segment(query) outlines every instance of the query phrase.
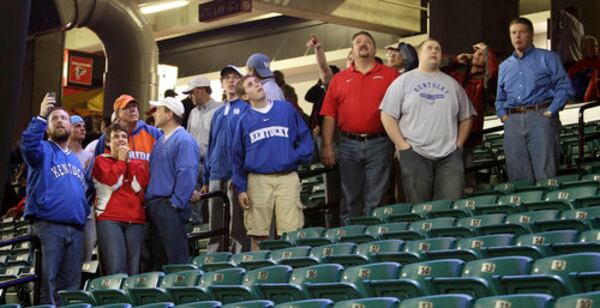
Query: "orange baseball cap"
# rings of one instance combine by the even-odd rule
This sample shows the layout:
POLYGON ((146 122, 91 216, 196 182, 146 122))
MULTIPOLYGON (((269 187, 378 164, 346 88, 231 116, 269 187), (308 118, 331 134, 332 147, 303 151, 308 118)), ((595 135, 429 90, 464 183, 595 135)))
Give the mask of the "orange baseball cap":
POLYGON ((123 109, 126 107, 129 102, 133 101, 137 102, 135 98, 129 95, 123 94, 116 99, 113 105, 113 109, 114 111, 118 110, 123 109))

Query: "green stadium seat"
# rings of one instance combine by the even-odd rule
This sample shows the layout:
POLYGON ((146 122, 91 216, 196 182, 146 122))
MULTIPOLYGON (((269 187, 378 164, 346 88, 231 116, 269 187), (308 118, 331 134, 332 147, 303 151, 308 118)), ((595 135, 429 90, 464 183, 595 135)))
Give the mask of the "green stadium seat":
POLYGON ((180 308, 221 308, 222 304, 220 302, 216 301, 199 301, 201 302, 196 302, 178 305, 175 307, 180 308))
POLYGON ((164 272, 148 272, 127 277, 123 283, 122 289, 100 289, 91 291, 96 303, 100 305, 119 303, 146 304, 144 303, 140 303, 134 302, 132 298, 129 295, 128 290, 134 288, 154 288, 158 287, 161 281, 164 276, 164 272))
POLYGON ((166 289, 175 303, 180 304, 184 304, 202 301, 207 301, 212 300, 208 291, 209 287, 217 285, 241 285, 243 277, 246 272, 244 268, 230 268, 226 269, 204 273, 196 286, 188 287, 171 287, 166 289))
POLYGON ((453 293, 467 294, 476 298, 504 294, 504 290, 500 284, 498 278, 507 275, 526 275, 530 273, 533 262, 531 258, 519 256, 492 258, 471 261, 466 264, 463 270, 462 276, 457 278, 434 278, 433 283, 438 290, 440 294, 453 293))
POLYGON ((370 298, 357 299, 339 302, 335 304, 334 308, 359 308, 357 307, 364 308, 395 308, 399 307, 400 302, 397 298, 391 297, 376 297, 370 298))
POLYGON ((552 251, 550 245, 556 243, 575 242, 578 238, 578 232, 575 230, 557 230, 555 231, 551 231, 521 235, 517 240, 515 245, 511 246, 504 246, 490 247, 486 249, 486 255, 489 257, 515 256, 517 255, 529 257, 536 259, 552 255, 552 251))
POLYGON ((572 187, 549 192, 545 195, 544 201, 528 203, 526 206, 530 211, 544 210, 548 209, 565 210, 582 207, 583 206, 575 206, 575 204, 582 204, 584 200, 588 201, 593 200, 589 197, 593 197, 596 200, 600 201, 600 198, 596 196, 598 188, 598 184, 588 184, 581 186, 574 186, 572 187))
POLYGON ((254 269, 267 266, 271 266, 275 264, 269 257, 271 251, 257 251, 253 252, 248 252, 233 254, 230 260, 222 262, 216 262, 206 265, 207 270, 211 270, 232 267, 242 267, 248 270, 254 269))
POLYGON ((91 292, 95 290, 112 289, 121 289, 124 281, 128 276, 127 274, 116 274, 105 276, 86 281, 85 285, 83 290, 72 290, 68 291, 64 290, 58 291, 61 300, 64 305, 83 303, 88 303, 93 305, 97 305, 91 292))
POLYGON ((400 203, 396 204, 388 205, 376 208, 372 211, 371 215, 366 217, 352 217, 347 219, 347 225, 372 225, 381 224, 387 222, 388 217, 395 215, 401 214, 408 213, 412 207, 412 205, 408 203, 400 203))
POLYGON ((196 257, 192 261, 192 263, 205 272, 213 271, 221 269, 234 267, 234 265, 228 262, 231 260, 232 254, 228 252, 215 252, 213 253, 208 253, 202 254, 196 257))
POLYGON ((557 297, 584 291, 582 284, 594 284, 594 276, 588 276, 582 277, 580 273, 600 271, 600 253, 584 253, 579 253, 555 256, 545 258, 535 261, 531 275, 526 275, 504 276, 500 278, 501 284, 505 287, 508 294, 537 293, 543 293, 552 295, 557 297))
POLYGON ((382 280, 374 279, 366 283, 372 291, 373 295, 379 297, 395 297, 403 300, 415 297, 437 294, 437 291, 431 280, 437 277, 458 277, 461 273, 464 265, 464 261, 456 259, 447 259, 445 260, 438 260, 422 262, 405 265, 402 269, 399 279, 390 279, 382 280))
POLYGON ((388 217, 388 221, 393 222, 412 222, 425 219, 430 218, 429 213, 439 211, 450 210, 453 202, 452 200, 435 200, 427 202, 413 205, 410 212, 406 213, 394 214, 388 217))
POLYGON ((496 234, 494 235, 487 235, 461 239, 457 243, 456 248, 430 251, 425 253, 428 258, 437 260, 442 259, 454 258, 455 259, 460 259, 466 262, 482 258, 485 256, 486 249, 490 247, 503 246, 512 246, 517 236, 510 234, 496 234))
POLYGON ((566 174, 568 175, 563 175, 550 178, 542 180, 536 182, 536 186, 541 187, 546 187, 552 190, 555 190, 559 188, 565 188, 561 186, 565 183, 570 183, 577 182, 579 179, 580 175, 578 174, 566 174))
POLYGON ((339 282, 344 268, 338 264, 320 264, 317 265, 295 269, 290 278, 289 283, 262 283, 256 286, 262 296, 276 303, 280 303, 310 299, 309 295, 305 288, 305 284, 318 283, 328 283, 339 282))
POLYGON ((578 242, 564 243, 556 243, 551 245, 551 249, 554 255, 568 254, 582 252, 600 252, 600 229, 596 229, 583 232, 580 234, 578 242))
POLYGON ((417 240, 420 239, 427 238, 432 230, 440 228, 446 228, 454 226, 456 219, 451 217, 442 217, 440 218, 436 218, 423 220, 412 222, 409 226, 408 230, 401 231, 389 232, 384 234, 383 238, 388 239, 413 240, 417 240))
POLYGON ((335 228, 327 229, 322 237, 318 238, 309 238, 297 239, 296 242, 297 245, 303 245, 315 247, 334 243, 339 242, 342 237, 355 235, 359 235, 364 234, 365 226, 361 225, 353 225, 349 226, 344 226, 335 228))
POLYGON ((162 266, 162 271, 166 274, 174 273, 184 271, 197 270, 198 268, 196 265, 192 264, 167 264, 162 266))
MULTIPOLYGON (((90 304, 86 303, 80 303, 78 304, 64 305, 60 307, 67 308, 89 308, 94 307, 90 304)), ((0 305, 0 308, 20 308, 20 305, 16 304, 10 304, 6 305, 0 305), (17 305, 17 307, 13 306, 16 305, 17 305)))
POLYGON ((284 260, 280 261, 280 264, 284 264, 296 268, 315 265, 321 263, 326 257, 334 255, 341 255, 352 254, 356 248, 356 245, 353 243, 339 243, 333 244, 320 246, 312 248, 308 256, 291 257, 284 260))
POLYGON ((353 242, 358 244, 378 240, 384 238, 385 234, 399 231, 403 231, 407 229, 410 223, 402 222, 396 223, 389 223, 376 225, 372 225, 367 227, 364 234, 361 234, 349 236, 345 236, 340 239, 341 242, 353 242))
POLYGON ((471 308, 473 304, 474 300, 471 296, 464 294, 446 294, 444 295, 437 295, 408 299, 401 302, 400 308, 441 308, 439 307, 448 308, 471 308))
POLYGON ((500 192, 504 194, 509 194, 514 192, 525 187, 529 187, 534 185, 534 181, 533 180, 525 179, 527 180, 509 181, 505 183, 498 184, 494 186, 493 190, 496 191, 500 192))
POLYGON ((271 253, 271 259, 278 264, 287 265, 294 267, 294 261, 298 258, 303 258, 308 256, 311 250, 311 246, 300 246, 296 247, 293 247, 274 250, 271 253))
POLYGON ((449 237, 440 237, 438 238, 431 238, 420 240, 405 242, 403 251, 399 252, 380 253, 378 256, 379 261, 397 262, 403 265, 427 260, 427 253, 432 251, 454 249, 456 246, 456 242, 455 238, 449 237))
POLYGON ((107 304, 98 306, 94 306, 94 307, 99 308, 132 308, 132 305, 128 303, 114 303, 112 304, 107 304))
POLYGON ((332 300, 326 299, 309 299, 311 300, 306 300, 290 302, 278 304, 274 307, 277 308, 329 308, 333 307, 334 304, 332 300))
POLYGON ((305 285, 311 298, 328 298, 335 302, 366 297, 370 295, 368 292, 368 286, 364 284, 366 280, 374 280, 397 279, 400 267, 399 263, 389 262, 381 262, 347 268, 343 273, 341 282, 333 283, 314 283, 305 285))
POLYGON ((476 301, 474 308, 484 308, 495 307, 500 308, 509 307, 518 308, 516 307, 539 308, 553 308, 553 297, 549 295, 545 294, 519 294, 517 295, 510 295, 494 296, 482 298, 476 301))
POLYGON ((585 208, 563 211, 561 214, 560 219, 538 222, 534 222, 534 224, 530 226, 535 232, 568 229, 572 229, 580 231, 584 231, 589 230, 598 226, 598 219, 600 216, 600 207, 591 207, 589 208, 585 208))
POLYGON ((519 235, 524 234, 531 233, 531 229, 529 225, 537 221, 544 221, 555 220, 560 216, 560 211, 556 210, 544 210, 542 211, 534 211, 512 214, 507 216, 504 223, 500 224, 479 226, 478 231, 482 234, 487 234, 485 235, 509 233, 519 235))
POLYGON ((455 237, 463 238, 476 236, 479 234, 478 229, 481 226, 493 225, 500 224, 504 223, 506 216, 505 214, 489 214, 487 215, 483 215, 470 217, 466 217, 462 218, 457 221, 455 226, 448 227, 444 228, 437 228, 430 231, 431 236, 436 237, 450 236, 455 237))
POLYGON ((226 308, 272 308, 274 307, 274 303, 270 301, 266 300, 252 300, 254 301, 249 301, 233 303, 224 305, 221 307, 226 308))
POLYGON ((483 205, 478 207, 473 211, 477 214, 481 215, 498 213, 511 214, 524 211, 520 208, 523 207, 528 203, 536 202, 541 201, 543 196, 545 192, 542 190, 537 190, 533 191, 528 191, 506 195, 500 196, 498 200, 496 205, 483 205))
POLYGON ((274 240, 267 240, 259 242, 259 247, 263 250, 271 250, 289 248, 295 246, 302 246, 295 243, 299 239, 317 239, 321 238, 326 229, 322 227, 311 227, 285 233, 282 237, 282 239, 274 240))
POLYGON ((142 305, 134 306, 137 308, 171 308, 175 307, 175 304, 170 302, 161 302, 159 303, 151 303, 142 305))
POLYGON ((600 292, 597 291, 595 292, 580 293, 568 296, 564 296, 557 299, 555 303, 554 308, 596 308, 600 307, 600 292))
POLYGON ((256 287, 263 283, 286 283, 289 281, 292 270, 291 266, 283 265, 274 265, 276 266, 265 267, 246 272, 244 276, 242 285, 214 285, 207 287, 213 299, 220 301, 224 304, 261 299, 262 297, 256 287))
POLYGON ((471 216, 472 210, 479 206, 486 205, 495 205, 498 197, 496 194, 490 194, 486 195, 480 195, 462 199, 454 201, 450 210, 440 210, 430 213, 430 216, 434 218, 441 217, 448 217, 463 218, 467 216, 471 216))
POLYGON ((194 287, 203 273, 201 270, 191 270, 193 271, 178 272, 165 275, 160 283, 160 288, 156 287, 150 288, 132 288, 128 289, 129 296, 134 304, 138 305, 162 302, 170 302, 171 298, 167 291, 168 288, 183 287, 194 287))
POLYGON ((404 242, 400 240, 383 240, 381 241, 375 241, 361 244, 357 246, 355 252, 352 254, 333 254, 324 258, 324 262, 329 263, 335 263, 340 264, 346 267, 366 264, 370 262, 379 262, 377 256, 381 253, 393 253, 400 252, 403 247, 404 242))

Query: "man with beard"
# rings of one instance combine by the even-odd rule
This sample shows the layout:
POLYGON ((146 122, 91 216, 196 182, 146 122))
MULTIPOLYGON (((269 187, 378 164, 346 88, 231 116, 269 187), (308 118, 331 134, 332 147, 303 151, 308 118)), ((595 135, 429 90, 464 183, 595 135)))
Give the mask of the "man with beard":
MULTIPOLYGON (((243 212, 233 193, 231 184, 232 168, 232 146, 235 130, 241 115, 250 107, 247 103, 239 98, 236 92, 236 86, 242 75, 238 68, 229 64, 220 71, 222 87, 227 97, 223 106, 219 107, 212 118, 210 136, 203 173, 203 186, 201 190, 195 192, 192 198, 192 202, 198 199, 201 193, 220 191, 227 192, 231 205, 230 209, 231 225, 231 235, 234 241, 234 253, 250 250, 250 245, 243 222, 243 212)), ((209 203, 209 214, 210 230, 215 230, 223 227, 223 209, 221 200, 210 199, 209 203)), ((213 252, 227 250, 229 247, 219 247, 220 237, 212 237, 209 242, 208 251, 213 252)))
POLYGON ((322 124, 322 139, 321 160, 325 166, 332 166, 337 162, 332 142, 336 125, 338 125, 341 135, 337 150, 337 157, 341 180, 342 200, 340 210, 340 221, 343 225, 348 217, 366 216, 376 207, 382 203, 384 195, 390 186, 393 146, 386 134, 380 120, 379 105, 389 85, 399 75, 398 70, 376 63, 375 58, 376 46, 373 38, 368 32, 362 31, 354 34, 352 41, 352 58, 353 62, 349 68, 335 75, 329 85, 321 112, 324 117, 322 124))
POLYGON ((27 199, 24 216, 33 222, 32 233, 38 237, 42 246, 41 286, 40 303, 45 304, 59 305, 58 290, 75 290, 80 287, 83 247, 83 227, 90 211, 85 196, 85 179, 82 167, 76 156, 69 150, 68 143, 71 127, 69 114, 61 108, 54 108, 56 103, 53 97, 46 95, 41 104, 39 117, 34 117, 22 135, 21 151, 28 167, 27 186, 27 199), (48 141, 43 140, 46 130, 49 137, 48 141))

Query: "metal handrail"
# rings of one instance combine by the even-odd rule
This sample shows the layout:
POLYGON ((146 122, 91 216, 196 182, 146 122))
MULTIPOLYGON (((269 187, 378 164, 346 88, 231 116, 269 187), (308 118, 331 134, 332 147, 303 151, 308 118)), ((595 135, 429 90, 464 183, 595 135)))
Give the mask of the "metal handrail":
POLYGON ((221 249, 228 249, 229 245, 230 216, 230 201, 227 194, 222 191, 217 191, 206 193, 201 195, 200 201, 215 198, 220 198, 223 202, 223 228, 203 232, 191 233, 187 236, 191 248, 193 242, 199 239, 208 238, 215 236, 222 235, 221 244, 221 249))
MULTIPOLYGON (((580 167, 584 162, 584 145, 586 138, 584 131, 584 123, 585 125, 584 116, 584 112, 589 109, 600 106, 600 101, 592 101, 584 105, 579 108, 578 123, 578 147, 579 151, 578 164, 580 167)), ((590 139, 592 138, 587 138, 590 139)))
POLYGON ((42 254, 40 244, 38 237, 31 235, 24 235, 0 242, 0 247, 16 244, 24 242, 31 242, 34 253, 34 274, 5 281, 0 282, 0 289, 4 289, 31 282, 34 282, 34 305, 39 305, 41 283, 39 282, 40 274, 41 274, 42 254))

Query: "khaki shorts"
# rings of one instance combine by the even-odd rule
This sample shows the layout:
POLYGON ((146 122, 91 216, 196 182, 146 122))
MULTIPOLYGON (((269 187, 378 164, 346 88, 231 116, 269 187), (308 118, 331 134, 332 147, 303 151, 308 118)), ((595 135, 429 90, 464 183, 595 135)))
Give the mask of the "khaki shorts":
POLYGON ((247 192, 250 199, 251 208, 244 211, 244 224, 247 230, 247 235, 260 236, 269 236, 273 215, 275 215, 276 230, 278 235, 302 228, 304 224, 303 207, 300 198, 300 191, 301 191, 299 178, 296 172, 291 172, 287 174, 249 174, 248 179, 247 192))

